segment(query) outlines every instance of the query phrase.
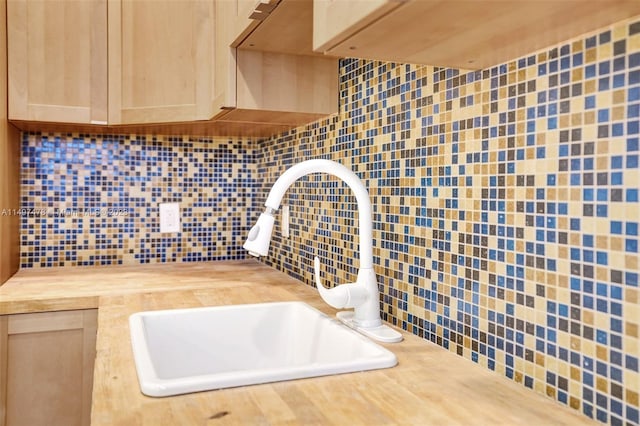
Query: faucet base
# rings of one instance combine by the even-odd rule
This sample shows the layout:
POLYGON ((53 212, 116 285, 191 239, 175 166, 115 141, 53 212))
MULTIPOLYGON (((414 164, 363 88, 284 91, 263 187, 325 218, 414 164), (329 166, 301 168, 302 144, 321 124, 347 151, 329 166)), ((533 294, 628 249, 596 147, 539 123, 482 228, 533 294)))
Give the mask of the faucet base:
POLYGON ((361 326, 355 323, 354 315, 354 311, 340 311, 335 316, 344 324, 353 329, 374 340, 386 343, 394 343, 402 341, 403 339, 402 335, 398 332, 390 327, 385 325, 381 325, 370 327, 361 326))

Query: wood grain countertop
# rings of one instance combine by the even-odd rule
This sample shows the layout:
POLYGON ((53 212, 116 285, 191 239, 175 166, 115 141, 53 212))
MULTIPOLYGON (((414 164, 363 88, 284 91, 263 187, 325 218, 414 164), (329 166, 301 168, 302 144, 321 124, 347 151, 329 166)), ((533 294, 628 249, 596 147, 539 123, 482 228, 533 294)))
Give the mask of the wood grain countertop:
POLYGON ((92 426, 227 425, 376 425, 380 424, 421 425, 571 425, 596 423, 574 411, 436 345, 406 333, 404 342, 383 345, 396 354, 400 363, 395 368, 203 392, 164 398, 150 398, 140 393, 130 345, 128 318, 134 312, 149 310, 294 300, 303 301, 326 313, 333 314, 334 310, 324 303, 313 289, 280 272, 252 260, 242 261, 161 265, 32 270, 22 270, 0 289, 0 314, 53 310, 99 308, 97 350, 94 374, 92 426))

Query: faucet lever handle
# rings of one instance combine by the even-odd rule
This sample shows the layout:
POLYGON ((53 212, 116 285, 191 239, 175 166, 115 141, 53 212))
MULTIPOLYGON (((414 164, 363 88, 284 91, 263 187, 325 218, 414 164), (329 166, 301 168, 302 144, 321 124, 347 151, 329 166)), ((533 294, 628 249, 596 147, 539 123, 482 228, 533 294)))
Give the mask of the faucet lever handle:
POLYGON ((325 288, 321 281, 320 270, 320 260, 317 255, 314 259, 314 267, 315 283, 322 299, 331 306, 338 309, 346 307, 349 301, 349 294, 343 290, 336 292, 341 286, 330 289, 325 288))
POLYGON ((333 288, 328 289, 323 286, 320 275, 320 261, 317 255, 314 259, 314 269, 316 286, 323 300, 331 306, 338 309, 358 306, 359 305, 364 302, 367 296, 365 286, 354 283, 340 285, 333 288))
POLYGON ((314 274, 316 287, 317 287, 320 294, 323 295, 323 291, 329 291, 323 286, 320 273, 320 260, 318 256, 314 256, 314 274))

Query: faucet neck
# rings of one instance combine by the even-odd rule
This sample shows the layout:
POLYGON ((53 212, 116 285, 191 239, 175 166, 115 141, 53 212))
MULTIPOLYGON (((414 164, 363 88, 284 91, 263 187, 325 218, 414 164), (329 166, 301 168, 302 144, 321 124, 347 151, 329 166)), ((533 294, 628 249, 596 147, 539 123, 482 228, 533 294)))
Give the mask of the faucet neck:
POLYGON ((358 213, 360 248, 360 269, 373 269, 373 261, 372 210, 368 193, 358 176, 349 169, 339 163, 330 160, 320 159, 315 159, 296 164, 283 173, 274 184, 265 203, 266 207, 275 210, 279 208, 282 198, 290 186, 301 177, 314 173, 326 173, 334 176, 342 180, 350 187, 356 198, 358 206, 358 213))

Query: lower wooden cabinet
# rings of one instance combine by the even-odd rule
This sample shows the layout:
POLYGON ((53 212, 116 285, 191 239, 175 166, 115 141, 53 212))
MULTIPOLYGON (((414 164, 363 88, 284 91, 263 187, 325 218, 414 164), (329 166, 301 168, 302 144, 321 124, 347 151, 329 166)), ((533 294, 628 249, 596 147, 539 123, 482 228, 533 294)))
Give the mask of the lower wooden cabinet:
POLYGON ((0 316, 0 426, 58 426, 90 425, 93 369, 96 351, 97 309, 21 314, 0 316))

